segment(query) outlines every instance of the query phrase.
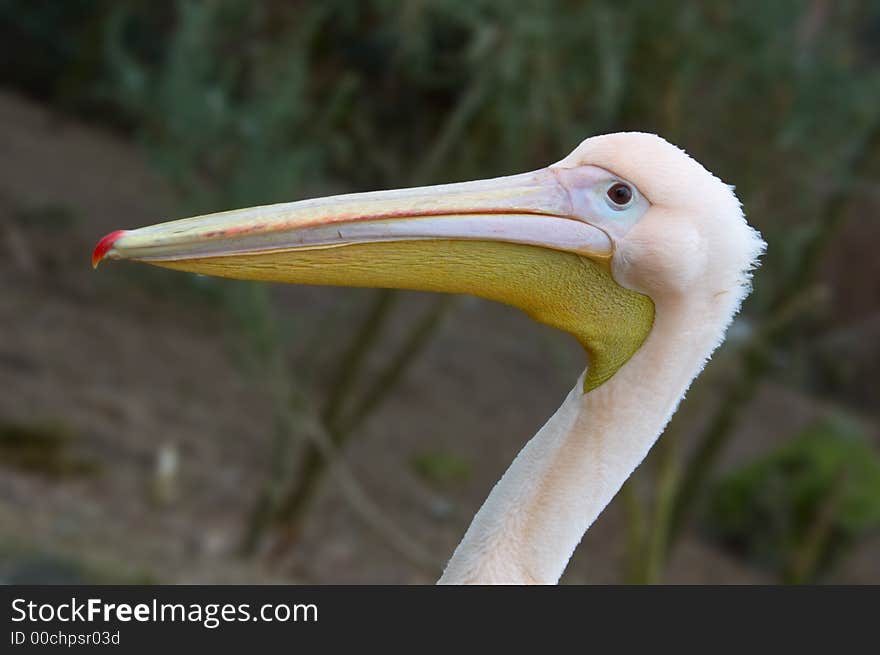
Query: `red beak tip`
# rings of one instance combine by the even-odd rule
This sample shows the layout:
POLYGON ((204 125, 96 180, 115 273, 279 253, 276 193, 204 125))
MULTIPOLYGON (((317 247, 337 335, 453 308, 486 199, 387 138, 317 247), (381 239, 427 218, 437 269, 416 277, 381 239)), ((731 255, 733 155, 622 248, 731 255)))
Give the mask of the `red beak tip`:
POLYGON ((123 230, 117 230, 108 234, 99 240, 92 254, 92 264, 93 268, 97 268, 98 264, 103 260, 107 253, 113 246, 114 244, 126 231, 123 230))

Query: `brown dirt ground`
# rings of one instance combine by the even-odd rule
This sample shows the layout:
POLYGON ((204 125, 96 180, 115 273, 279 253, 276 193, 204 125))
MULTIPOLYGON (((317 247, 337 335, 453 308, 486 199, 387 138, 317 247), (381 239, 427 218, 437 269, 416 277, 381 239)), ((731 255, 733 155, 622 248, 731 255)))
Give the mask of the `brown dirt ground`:
MULTIPOLYGON (((36 557, 81 563, 100 578, 185 582, 426 583, 432 577, 398 555, 356 516, 332 481, 323 485, 290 565, 281 569, 234 554, 255 492, 270 463, 271 411, 266 389, 243 373, 230 353, 231 335, 222 310, 182 294, 158 292, 123 265, 108 266, 97 274, 89 268, 89 251, 97 238, 111 229, 146 224, 170 216, 174 196, 131 144, 9 94, 0 94, 0 334, 0 421, 60 425, 72 434, 66 456, 96 464, 97 474, 61 476, 33 473, 11 465, 0 467, 0 576, 10 577, 36 557), (172 503, 157 503, 152 492, 159 449, 173 444, 180 457, 179 494, 172 503)), ((536 325, 514 310, 470 299, 460 305, 388 403, 364 425, 346 453, 347 461, 371 497, 405 530, 427 546, 440 564, 453 548, 471 516, 522 444, 554 410, 583 365, 579 351, 567 338, 536 325), (411 459, 427 447, 454 452, 472 464, 473 474, 458 483, 431 488, 412 472, 411 459)), ((772 445, 827 409, 813 399, 768 385, 763 389, 723 462, 730 467, 772 445)), ((621 581, 622 515, 615 502, 586 536, 564 578, 569 583, 605 583, 621 581)), ((665 580, 677 583, 746 583, 771 581, 767 575, 733 559, 695 535, 688 535, 672 560, 665 580)), ((367 291, 290 288, 278 291, 282 307, 307 324, 331 307, 365 302, 367 291)), ((880 581, 876 540, 865 544, 833 575, 833 582, 880 581)), ((398 310, 403 315, 425 304, 423 296, 408 293, 398 310)))

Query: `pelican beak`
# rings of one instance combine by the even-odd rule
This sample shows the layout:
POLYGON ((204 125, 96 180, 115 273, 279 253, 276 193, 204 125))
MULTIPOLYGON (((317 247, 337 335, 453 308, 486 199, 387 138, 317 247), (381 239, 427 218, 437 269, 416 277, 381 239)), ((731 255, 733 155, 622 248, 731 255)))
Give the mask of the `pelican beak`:
POLYGON ((107 234, 93 252, 93 266, 105 259, 129 259, 175 269, 225 277, 294 283, 399 288, 471 294, 518 306, 536 319, 575 334, 587 349, 594 372, 598 358, 606 369, 595 374, 605 380, 640 346, 653 319, 653 306, 645 297, 618 286, 610 276, 609 266, 614 244, 604 231, 574 216, 568 190, 551 167, 524 174, 464 183, 335 196, 217 213, 107 234), (638 305, 639 325, 607 363, 595 345, 596 321, 619 322, 620 302, 608 294, 627 299, 624 306, 638 305), (583 305, 596 305, 589 319, 582 314, 583 305), (644 299, 651 308, 646 324, 644 299))
POLYGON ((426 240, 494 241, 539 246, 605 260, 612 255, 612 244, 605 232, 573 217, 567 191, 550 168, 535 172, 475 182, 344 195, 229 211, 164 223, 135 230, 113 232, 100 241, 93 255, 94 267, 104 259, 130 259, 159 264, 163 262, 287 252, 369 243, 426 240))

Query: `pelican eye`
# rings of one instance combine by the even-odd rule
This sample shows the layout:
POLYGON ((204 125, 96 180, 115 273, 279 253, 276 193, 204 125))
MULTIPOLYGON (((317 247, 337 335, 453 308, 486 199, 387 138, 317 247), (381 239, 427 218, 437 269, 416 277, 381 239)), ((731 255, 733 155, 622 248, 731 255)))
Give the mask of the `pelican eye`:
POLYGON ((610 186, 606 192, 606 195, 612 208, 617 209, 623 209, 629 206, 633 199, 634 193, 631 187, 627 184, 620 182, 616 182, 610 186))

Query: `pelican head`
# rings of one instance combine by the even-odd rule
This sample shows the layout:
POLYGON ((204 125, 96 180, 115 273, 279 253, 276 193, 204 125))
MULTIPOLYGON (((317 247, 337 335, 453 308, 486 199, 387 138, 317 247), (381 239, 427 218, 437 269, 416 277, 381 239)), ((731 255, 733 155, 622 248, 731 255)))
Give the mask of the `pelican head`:
POLYGON ((597 166, 610 171, 633 185, 642 201, 634 200, 630 206, 615 207, 611 215, 594 212, 594 224, 604 230, 614 242, 614 255, 611 260, 614 278, 621 285, 648 295, 656 301, 680 299, 703 300, 714 298, 723 291, 737 306, 747 288, 749 274, 764 246, 759 233, 748 225, 732 186, 725 184, 682 150, 656 135, 644 133, 620 133, 586 139, 568 156, 553 166, 564 176, 578 176, 580 171, 597 166))
POLYGON ((677 147, 652 134, 622 133, 588 138, 563 160, 540 170, 500 178, 436 186, 351 194, 222 212, 111 233, 99 242, 92 259, 95 266, 103 259, 132 259, 164 267, 224 277, 294 283, 399 288, 471 294, 517 306, 536 320, 574 334, 586 350, 590 363, 583 387, 587 392, 611 377, 637 351, 652 329, 656 303, 683 302, 696 298, 737 307, 745 291, 749 269, 762 245, 757 233, 747 225, 733 191, 677 147))

